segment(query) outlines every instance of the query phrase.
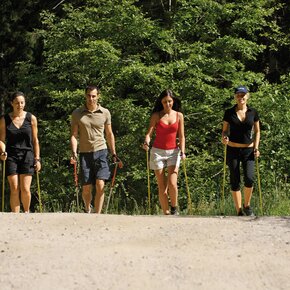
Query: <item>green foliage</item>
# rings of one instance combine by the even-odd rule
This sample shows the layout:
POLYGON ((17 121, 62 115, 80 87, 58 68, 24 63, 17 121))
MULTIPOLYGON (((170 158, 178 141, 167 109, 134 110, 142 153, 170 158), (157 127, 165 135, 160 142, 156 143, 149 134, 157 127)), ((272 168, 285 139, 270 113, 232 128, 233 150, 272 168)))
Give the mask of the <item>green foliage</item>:
MULTIPOLYGON (((250 103, 260 114, 262 125, 260 168, 264 195, 264 213, 269 214, 290 214, 289 193, 289 99, 290 81, 288 59, 290 44, 286 15, 290 15, 289 8, 283 1, 273 0, 242 1, 186 0, 173 1, 171 6, 163 1, 107 0, 85 0, 62 5, 56 10, 49 9, 41 12, 42 26, 34 27, 33 40, 42 40, 41 61, 32 58, 18 59, 15 73, 18 87, 24 88, 30 97, 29 108, 39 118, 39 132, 43 162, 41 177, 45 207, 47 211, 70 211, 75 209, 75 189, 73 183, 73 170, 69 164, 70 150, 69 140, 70 130, 70 116, 73 110, 82 105, 85 85, 93 82, 101 87, 102 105, 111 111, 118 155, 124 162, 124 168, 119 170, 109 211, 117 213, 140 214, 148 213, 146 159, 145 153, 140 147, 146 131, 154 101, 160 92, 166 88, 172 88, 181 99, 185 118, 186 141, 189 184, 194 214, 220 214, 220 201, 223 161, 223 150, 220 140, 223 111, 233 105, 232 87, 243 83, 252 90, 250 103)), ((187 212, 187 196, 183 170, 180 168, 179 189, 179 202, 182 214, 187 212)), ((158 206, 157 187, 151 172, 152 207, 151 213, 161 213, 158 206)), ((234 214, 231 197, 227 185, 226 192, 226 213, 234 214)), ((252 201, 257 213, 259 206, 256 190, 252 201)))

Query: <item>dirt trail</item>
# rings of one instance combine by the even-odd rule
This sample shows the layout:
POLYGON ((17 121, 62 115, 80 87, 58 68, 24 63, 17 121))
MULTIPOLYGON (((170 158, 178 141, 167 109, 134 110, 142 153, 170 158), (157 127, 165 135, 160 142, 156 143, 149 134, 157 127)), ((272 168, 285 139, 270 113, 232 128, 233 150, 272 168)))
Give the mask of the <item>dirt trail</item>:
POLYGON ((145 289, 167 290, 172 289, 285 289, 290 290, 290 218, 274 217, 253 218, 223 217, 181 217, 105 215, 64 213, 22 214, 2 213, 0 217, 0 290, 21 289, 102 289, 130 289, 134 290, 145 289))

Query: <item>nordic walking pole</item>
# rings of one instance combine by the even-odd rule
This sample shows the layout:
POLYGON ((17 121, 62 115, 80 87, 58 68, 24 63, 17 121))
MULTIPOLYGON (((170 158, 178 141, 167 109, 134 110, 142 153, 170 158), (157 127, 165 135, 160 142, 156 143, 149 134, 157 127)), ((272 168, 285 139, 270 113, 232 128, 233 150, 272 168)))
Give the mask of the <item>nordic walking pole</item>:
POLYGON ((151 198, 150 181, 150 176, 149 159, 149 150, 146 150, 146 156, 147 172, 147 182, 148 198, 148 213, 151 214, 151 201, 150 203, 151 198))
POLYGON ((263 207, 262 198, 261 183, 259 168, 259 166, 258 157, 255 157, 256 161, 256 165, 257 177, 258 186, 259 194, 260 210, 261 215, 263 215, 263 207))
POLYGON ((75 189, 76 193, 76 198, 77 208, 77 212, 79 212, 79 194, 78 179, 77 166, 77 162, 75 162, 74 165, 74 178, 76 190, 75 189))
POLYGON ((6 160, 3 160, 2 165, 2 173, 3 177, 2 182, 2 212, 4 212, 4 206, 5 190, 5 168, 6 160))
POLYGON ((114 171, 110 187, 110 190, 107 203, 106 208, 105 214, 106 212, 106 215, 109 207, 109 205, 110 201, 113 190, 114 185, 115 181, 116 173, 117 173, 118 163, 116 162, 115 164, 114 171))
POLYGON ((40 187, 39 174, 38 170, 36 170, 37 186, 38 190, 38 194, 39 204, 41 214, 43 212, 42 208, 41 195, 40 187))
POLYGON ((188 211, 191 216, 192 214, 192 205, 191 198, 189 190, 188 180, 186 168, 186 161, 185 159, 182 161, 183 165, 183 169, 185 178, 186 186, 187 193, 188 199, 188 211))
POLYGON ((224 154, 223 171, 223 176, 222 193, 222 214, 225 214, 225 199, 224 194, 225 190, 226 176, 226 164, 227 150, 227 146, 225 143, 224 148, 224 154))
POLYGON ((107 215, 107 213, 109 206, 110 201, 114 186, 118 167, 121 168, 123 167, 123 164, 121 160, 116 156, 115 156, 117 160, 115 163, 115 166, 113 175, 110 187, 110 190, 107 203, 105 212, 107 215))

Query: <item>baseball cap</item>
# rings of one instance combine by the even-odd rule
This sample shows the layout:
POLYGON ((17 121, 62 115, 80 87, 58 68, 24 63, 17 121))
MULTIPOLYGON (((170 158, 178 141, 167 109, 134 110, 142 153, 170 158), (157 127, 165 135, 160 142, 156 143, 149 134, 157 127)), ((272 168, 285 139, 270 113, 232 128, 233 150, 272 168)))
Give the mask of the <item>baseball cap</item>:
POLYGON ((240 86, 236 87, 234 91, 236 95, 238 93, 243 93, 247 94, 248 92, 248 91, 247 87, 243 86, 240 86))

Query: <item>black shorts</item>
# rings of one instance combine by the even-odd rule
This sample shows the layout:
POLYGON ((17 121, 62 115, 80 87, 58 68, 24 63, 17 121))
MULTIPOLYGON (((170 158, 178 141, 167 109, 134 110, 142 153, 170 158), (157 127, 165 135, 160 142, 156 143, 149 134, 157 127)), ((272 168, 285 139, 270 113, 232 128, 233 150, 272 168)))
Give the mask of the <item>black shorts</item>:
POLYGON ((103 149, 95 152, 81 153, 80 154, 80 171, 81 181, 82 185, 95 184, 96 180, 108 180, 110 177, 110 171, 108 161, 107 159, 108 151, 107 149, 103 149))
POLYGON ((34 165, 34 154, 32 151, 22 150, 18 150, 13 152, 8 152, 8 155, 6 161, 6 176, 18 174, 24 174, 33 175, 35 170, 34 165))

